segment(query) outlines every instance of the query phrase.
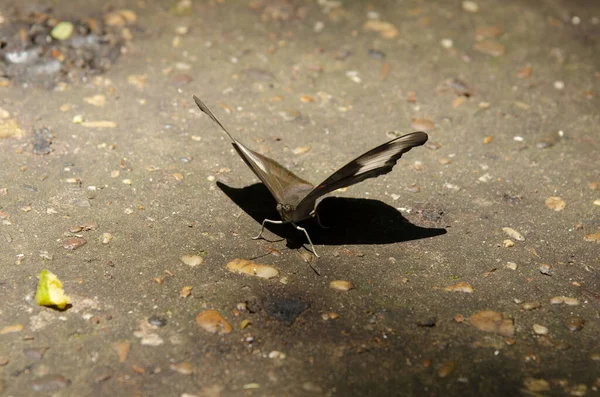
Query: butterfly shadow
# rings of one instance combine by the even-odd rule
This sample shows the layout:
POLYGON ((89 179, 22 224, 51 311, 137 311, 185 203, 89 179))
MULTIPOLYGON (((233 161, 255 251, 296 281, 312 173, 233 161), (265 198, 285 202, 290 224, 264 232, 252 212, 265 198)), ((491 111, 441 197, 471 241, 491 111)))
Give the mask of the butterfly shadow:
MULTIPOLYGON (((314 217, 299 224, 306 228, 314 244, 319 245, 385 244, 414 240, 442 235, 446 233, 446 228, 426 228, 413 225, 393 207, 378 200, 357 198, 326 197, 318 205, 317 210, 321 223, 328 228, 320 227, 314 217)), ((234 188, 217 181, 217 186, 234 202, 245 212, 260 224, 266 219, 279 220, 280 217, 276 209, 277 203, 264 184, 260 183, 241 188, 234 188)), ((288 248, 298 248, 307 242, 303 233, 297 230, 290 224, 279 225, 267 223, 264 227, 271 232, 287 240, 288 248)), ((256 233, 261 229, 258 225, 256 233)))

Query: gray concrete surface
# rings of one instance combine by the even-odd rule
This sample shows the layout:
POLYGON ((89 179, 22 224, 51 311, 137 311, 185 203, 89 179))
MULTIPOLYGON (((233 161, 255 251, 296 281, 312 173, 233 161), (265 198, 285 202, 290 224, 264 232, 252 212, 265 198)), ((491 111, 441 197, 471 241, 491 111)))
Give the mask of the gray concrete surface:
POLYGON ((599 292, 600 172, 600 4, 596 1, 476 1, 477 8, 459 1, 201 1, 185 2, 120 1, 53 2, 50 12, 42 2, 0 2, 6 45, 18 49, 18 29, 8 29, 31 11, 45 12, 59 20, 117 17, 111 38, 121 40, 105 72, 81 70, 65 61, 59 74, 20 73, 5 61, 0 96, 3 137, 0 143, 0 396, 287 396, 596 395, 600 385, 599 292), (331 230, 307 223, 321 259, 309 256, 301 235, 286 227, 265 233, 269 241, 251 239, 258 231, 260 217, 273 212, 274 204, 216 126, 194 106, 192 94, 200 96, 242 143, 275 159, 315 184, 351 159, 398 134, 427 127, 430 143, 406 154, 392 173, 354 186, 323 201, 320 213, 331 230), (37 274, 45 268, 59 276, 73 305, 63 311, 35 305, 37 274), (280 275, 269 280, 229 272, 225 265, 236 257, 275 267, 280 275), (234 328, 229 334, 209 334, 196 324, 197 314, 214 309, 234 328), (344 292, 329 288, 332 280, 351 281, 355 289, 344 292), (183 255, 200 255, 204 263, 193 268, 179 261, 183 255), (72 251, 62 246, 77 235, 88 241, 72 251), (479 320, 483 309, 495 312, 496 322, 479 320), (104 128, 73 121, 110 121, 104 128), (523 236, 522 242, 502 230, 510 227, 523 236), (95 223, 97 227, 80 231, 75 226, 95 223), (179 297, 185 286, 192 287, 190 296, 179 297), (46 126, 48 137, 33 136, 46 126), (109 14, 127 8, 132 14, 109 14))

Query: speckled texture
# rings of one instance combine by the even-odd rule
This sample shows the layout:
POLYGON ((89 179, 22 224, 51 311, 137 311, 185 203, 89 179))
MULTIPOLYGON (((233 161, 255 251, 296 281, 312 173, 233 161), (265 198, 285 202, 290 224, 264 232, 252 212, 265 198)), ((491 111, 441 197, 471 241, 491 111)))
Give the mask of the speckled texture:
MULTIPOLYGON (((478 1, 477 13, 464 10, 460 1, 335 2, 331 1, 195 1, 190 9, 177 9, 174 2, 52 2, 55 18, 99 18, 111 11, 130 8, 137 16, 122 54, 104 74, 50 89, 53 75, 44 84, 15 82, 0 88, 0 107, 18 122, 24 136, 0 139, 0 390, 2 396, 54 395, 59 396, 330 396, 517 395, 521 389, 555 395, 593 391, 598 383, 598 341, 600 244, 583 239, 600 229, 600 172, 600 3, 593 1, 478 1), (361 183, 324 201, 320 213, 329 231, 307 223, 321 259, 306 263, 301 234, 285 227, 271 229, 290 239, 287 244, 271 232, 264 233, 272 242, 251 239, 261 228, 254 218, 275 211, 272 201, 231 147, 227 137, 196 108, 191 95, 199 96, 239 140, 315 184, 359 154, 410 129, 413 122, 433 126, 428 145, 407 152, 391 174, 361 183), (36 275, 44 268, 58 275, 73 305, 63 311, 35 306, 36 275), (513 339, 469 325, 469 317, 486 309, 514 322, 513 339), (280 276, 269 280, 228 272, 226 264, 237 257, 276 267, 280 276), (230 334, 211 335, 196 326, 197 313, 215 309, 234 329, 230 334), (112 121, 117 127, 98 128, 72 123, 80 114, 85 121, 112 121), (506 247, 505 227, 518 231, 525 239, 506 247), (329 288, 331 280, 349 280, 355 288, 344 292, 329 288), (201 255, 204 262, 194 268, 178 261, 184 255, 201 255), (370 17, 385 23, 383 32, 362 29, 370 17), (549 197, 561 197, 566 207, 558 212, 544 204, 549 197), (77 234, 88 242, 71 251, 62 246, 77 234), (577 298, 579 305, 550 304, 551 297, 577 298), (461 281, 471 285, 473 293, 445 290, 461 281), (24 354, 29 348, 49 348, 38 360, 24 354), (103 94, 107 101, 101 108, 83 99, 103 94), (535 335, 533 324, 548 328, 548 335, 535 335), (34 132, 48 127, 41 144, 34 132), (283 322, 276 314, 291 304, 283 322), (531 310, 521 309, 526 302, 540 302, 531 310), (191 296, 179 297, 182 288, 191 287, 191 296), (165 320, 151 327, 149 317, 165 320), (77 227, 96 222, 96 228, 77 227)), ((9 2, 1 0, 3 24, 12 23, 9 2)), ((20 2, 22 12, 35 8, 33 1, 20 2)))

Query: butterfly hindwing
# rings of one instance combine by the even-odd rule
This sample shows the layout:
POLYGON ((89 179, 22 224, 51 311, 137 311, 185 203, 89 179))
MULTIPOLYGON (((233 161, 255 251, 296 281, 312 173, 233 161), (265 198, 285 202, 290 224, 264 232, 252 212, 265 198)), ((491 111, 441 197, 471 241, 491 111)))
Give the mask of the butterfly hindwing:
POLYGON ((312 210, 317 199, 326 194, 337 189, 350 186, 360 182, 366 179, 389 173, 402 155, 414 147, 423 145, 427 141, 428 137, 426 133, 422 132, 413 132, 394 139, 375 148, 370 150, 347 164, 314 188, 300 203, 298 207, 305 211, 312 210))

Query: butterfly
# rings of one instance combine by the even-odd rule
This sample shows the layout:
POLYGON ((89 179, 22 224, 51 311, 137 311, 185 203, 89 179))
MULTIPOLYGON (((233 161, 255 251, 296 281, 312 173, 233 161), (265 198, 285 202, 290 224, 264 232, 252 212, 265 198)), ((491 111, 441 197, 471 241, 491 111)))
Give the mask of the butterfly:
POLYGON ((337 189, 353 185, 366 179, 389 173, 402 155, 414 147, 423 145, 428 140, 428 134, 420 131, 407 134, 391 140, 370 150, 348 163, 330 176, 316 187, 312 184, 296 175, 272 159, 247 148, 234 138, 201 100, 197 96, 192 96, 200 110, 210 117, 229 137, 235 150, 247 165, 264 184, 277 202, 277 210, 282 220, 264 219, 260 232, 254 239, 261 238, 266 223, 278 224, 291 223, 298 230, 304 232, 314 254, 318 258, 315 248, 306 229, 296 223, 315 216, 322 227, 316 210, 316 203, 319 198, 337 189))

